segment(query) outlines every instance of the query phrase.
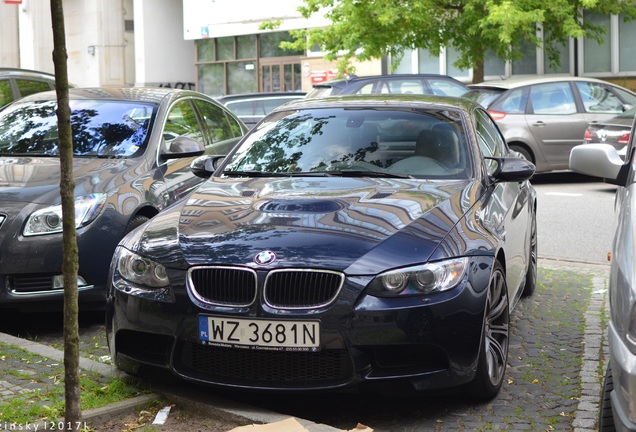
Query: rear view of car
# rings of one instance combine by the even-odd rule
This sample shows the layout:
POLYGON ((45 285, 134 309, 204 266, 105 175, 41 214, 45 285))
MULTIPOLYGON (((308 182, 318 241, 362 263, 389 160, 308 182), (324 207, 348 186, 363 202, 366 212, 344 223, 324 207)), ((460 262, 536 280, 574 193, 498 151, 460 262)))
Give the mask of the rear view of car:
POLYGON ((279 92, 275 93, 252 93, 229 95, 216 98, 216 100, 223 104, 240 118, 247 126, 251 128, 267 114, 277 107, 285 103, 295 100, 301 99, 305 97, 305 92, 279 92))
POLYGON ((591 122, 588 126, 585 132, 584 139, 584 144, 595 143, 604 143, 609 144, 616 148, 621 156, 625 156, 631 133, 632 124, 636 115, 636 108, 632 108, 606 121, 598 122, 591 122))
POLYGON ((468 87, 458 80, 446 75, 436 74, 395 74, 393 75, 365 76, 351 76, 347 78, 337 79, 315 84, 311 91, 307 93, 307 98, 317 98, 329 96, 349 94, 407 94, 461 96, 468 91, 468 87))
POLYGON ((491 81, 472 85, 468 97, 478 101, 485 106, 497 123, 510 147, 534 163, 538 173, 557 170, 567 170, 570 152, 574 146, 582 144, 585 131, 589 124, 596 122, 603 123, 636 105, 636 93, 608 82, 593 78, 544 76, 542 77, 515 77, 504 80, 491 81))

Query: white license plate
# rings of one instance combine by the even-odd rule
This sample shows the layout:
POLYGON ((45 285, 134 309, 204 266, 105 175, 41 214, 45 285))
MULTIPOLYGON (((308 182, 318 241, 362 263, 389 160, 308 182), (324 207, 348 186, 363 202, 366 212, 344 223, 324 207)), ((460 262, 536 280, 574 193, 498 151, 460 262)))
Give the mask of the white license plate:
POLYGON ((215 345, 233 347, 247 347, 265 349, 275 349, 293 351, 317 351, 320 346, 320 321, 299 321, 251 319, 205 316, 199 316, 199 339, 204 343, 215 345))

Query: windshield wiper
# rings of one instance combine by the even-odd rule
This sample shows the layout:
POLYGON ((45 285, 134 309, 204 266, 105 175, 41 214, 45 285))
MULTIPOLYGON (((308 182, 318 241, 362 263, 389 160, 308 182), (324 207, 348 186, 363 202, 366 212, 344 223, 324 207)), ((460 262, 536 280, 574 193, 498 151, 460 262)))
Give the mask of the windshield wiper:
POLYGON ((392 173, 383 171, 359 170, 336 170, 334 171, 326 171, 325 175, 331 176, 354 177, 373 177, 396 178, 412 179, 416 178, 407 174, 392 173))
POLYGON ((291 175, 291 173, 269 172, 252 170, 242 171, 234 171, 226 170, 221 174, 231 177, 287 177, 291 175))

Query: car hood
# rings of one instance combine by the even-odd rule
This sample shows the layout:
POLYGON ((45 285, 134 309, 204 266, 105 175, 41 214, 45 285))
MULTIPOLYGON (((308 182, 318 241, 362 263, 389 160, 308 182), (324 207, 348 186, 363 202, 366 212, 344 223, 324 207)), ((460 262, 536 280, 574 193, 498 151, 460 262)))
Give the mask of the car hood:
MULTIPOLYGON (((0 157, 0 195, 3 201, 46 204, 60 203, 60 159, 56 157, 30 157, 22 156, 8 157, 0 157)), ((73 174, 76 186, 76 195, 87 195, 92 193, 103 192, 109 189, 119 187, 118 175, 129 171, 132 166, 139 164, 131 160, 115 159, 73 158, 73 174)))
MULTIPOLYGON (((145 230, 125 240, 123 245, 170 267, 188 268, 193 265, 238 265, 259 268, 255 256, 264 251, 272 251, 276 257, 266 268, 301 267, 340 269, 350 274, 374 274, 383 269, 424 262, 435 252, 438 258, 466 253, 468 245, 477 238, 488 238, 479 234, 483 227, 475 228, 475 213, 470 205, 481 195, 480 183, 471 180, 437 181, 329 177, 325 178, 248 179, 244 180, 213 178, 202 185, 186 202, 155 217, 145 230), (460 235, 446 242, 447 233, 461 225, 459 232, 476 231, 474 235, 460 235), (471 213, 471 222, 458 224, 467 212, 471 213)), ((481 245, 474 244, 474 250, 489 250, 481 245)))

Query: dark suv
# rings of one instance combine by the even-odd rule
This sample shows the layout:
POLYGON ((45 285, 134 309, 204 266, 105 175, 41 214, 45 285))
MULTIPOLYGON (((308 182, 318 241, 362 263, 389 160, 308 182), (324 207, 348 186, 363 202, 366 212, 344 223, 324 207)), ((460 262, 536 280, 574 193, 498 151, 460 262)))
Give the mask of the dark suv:
POLYGON ((366 76, 360 77, 352 75, 347 78, 337 79, 315 84, 306 97, 313 98, 345 94, 431 94, 438 95, 461 96, 470 89, 463 83, 447 75, 433 74, 394 74, 390 75, 366 76))
POLYGON ((19 98, 36 93, 55 89, 55 79, 54 75, 48 73, 25 69, 11 68, 0 68, 0 108, 19 98))

